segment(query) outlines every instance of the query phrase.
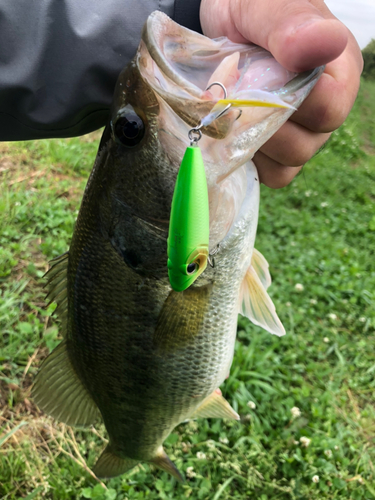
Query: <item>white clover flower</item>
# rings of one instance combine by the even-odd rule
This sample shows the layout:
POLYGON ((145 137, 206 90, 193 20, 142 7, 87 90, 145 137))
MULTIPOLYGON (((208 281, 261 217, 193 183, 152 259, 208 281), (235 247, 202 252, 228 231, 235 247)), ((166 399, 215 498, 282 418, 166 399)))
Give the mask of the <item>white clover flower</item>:
POLYGON ((337 445, 335 445, 334 448, 335 450, 339 450, 339 446, 337 445))
POLYGON ((196 477, 196 474, 192 466, 188 466, 190 467, 187 467, 186 472, 187 477, 192 478, 196 477))
POLYGON ((307 448, 310 444, 311 443, 311 439, 307 438, 306 436, 302 436, 300 439, 300 441, 302 446, 307 448))
POLYGON ((211 440, 208 440, 207 443, 206 443, 209 449, 215 449, 215 445, 216 445, 215 441, 211 440))
POLYGON ((19 202, 15 202, 15 206, 19 206, 22 204, 19 202))
POLYGON ((252 401, 249 401, 247 404, 248 407, 253 410, 256 408, 256 404, 252 401))
POLYGON ((198 425, 196 421, 192 420, 191 419, 188 423, 188 426, 190 430, 195 431, 198 429, 198 425))
POLYGON ((315 305, 317 304, 317 300, 315 299, 310 299, 310 304, 315 305))
POLYGON ((326 202, 322 202, 320 206, 323 208, 327 207, 328 205, 328 203, 326 202))
POLYGON ((363 323, 366 322, 366 317, 361 317, 360 316, 359 321, 363 323))
POLYGON ((299 445, 299 441, 295 440, 293 442, 294 445, 299 445))
POLYGON ((328 337, 324 337, 323 341, 326 343, 329 343, 330 339, 328 337))
POLYGON ((220 443, 225 444, 225 445, 229 444, 229 441, 227 437, 222 437, 224 438, 219 438, 220 443))
POLYGON ((318 475, 314 475, 312 478, 312 482, 317 483, 319 482, 319 477, 318 475))
POLYGON ((237 472, 239 474, 241 474, 241 468, 239 464, 237 463, 232 463, 231 466, 231 468, 237 472))
POLYGON ((310 197, 312 193, 311 190, 307 190, 309 191, 305 191, 305 195, 306 197, 310 197))
POLYGON ((198 459, 206 459, 206 454, 203 452, 197 452, 196 455, 198 459))
POLYGON ((295 286, 295 290, 299 292, 302 292, 304 290, 304 286, 302 284, 298 283, 295 286))
POLYGON ((289 307, 291 306, 291 302, 286 302, 286 306, 289 307))
POLYGON ((328 314, 328 318, 334 321, 337 320, 337 315, 333 313, 329 313, 331 314, 328 314))
POLYGON ((292 416, 293 419, 297 418, 301 416, 301 412, 299 408, 298 407, 294 407, 290 409, 292 416))
POLYGON ((329 449, 328 449, 324 451, 324 454, 329 458, 333 457, 332 456, 332 451, 329 449))

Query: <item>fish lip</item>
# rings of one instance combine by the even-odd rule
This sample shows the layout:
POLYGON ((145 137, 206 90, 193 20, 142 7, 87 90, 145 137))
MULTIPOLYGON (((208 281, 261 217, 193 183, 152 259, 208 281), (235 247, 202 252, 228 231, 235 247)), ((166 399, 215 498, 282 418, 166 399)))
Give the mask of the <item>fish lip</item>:
MULTIPOLYGON (((187 90, 193 97, 201 99, 203 91, 197 86, 192 83, 188 80, 180 77, 169 63, 162 49, 161 39, 167 32, 169 36, 178 36, 182 30, 191 31, 186 28, 181 27, 165 14, 159 11, 154 11, 148 18, 143 28, 141 37, 152 59, 156 62, 163 73, 175 83, 187 90)), ((200 36, 203 40, 207 40, 205 36, 198 33, 193 33, 199 38, 200 36)))

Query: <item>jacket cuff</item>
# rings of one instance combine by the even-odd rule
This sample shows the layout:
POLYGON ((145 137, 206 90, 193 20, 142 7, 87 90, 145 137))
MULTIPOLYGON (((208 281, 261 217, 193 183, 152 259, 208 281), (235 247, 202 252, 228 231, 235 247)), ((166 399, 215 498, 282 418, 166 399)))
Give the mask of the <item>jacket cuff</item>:
POLYGON ((174 11, 173 20, 185 27, 202 34, 202 29, 201 27, 199 15, 201 0, 175 0, 175 6, 174 11))

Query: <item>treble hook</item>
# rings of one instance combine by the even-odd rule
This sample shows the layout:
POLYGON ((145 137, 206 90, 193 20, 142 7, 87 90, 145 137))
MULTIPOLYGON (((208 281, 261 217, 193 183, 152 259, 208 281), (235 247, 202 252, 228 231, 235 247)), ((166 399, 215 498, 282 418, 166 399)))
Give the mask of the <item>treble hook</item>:
MULTIPOLYGON (((190 146, 196 145, 198 142, 202 137, 202 133, 200 129, 204 126, 202 122, 199 125, 189 130, 188 135, 189 141, 190 139, 190 146), (196 136, 195 138, 193 134, 198 134, 197 138, 196 136)), ((206 89, 206 91, 210 89, 212 86, 217 85, 221 87, 223 91, 224 97, 225 100, 227 97, 227 91, 224 85, 220 82, 212 82, 206 89)), ((215 119, 217 119, 221 117, 231 106, 231 104, 228 104, 224 109, 215 119)))
POLYGON ((213 268, 215 267, 215 261, 214 256, 219 252, 220 248, 220 243, 218 243, 216 248, 213 249, 209 254, 207 259, 210 266, 213 268))

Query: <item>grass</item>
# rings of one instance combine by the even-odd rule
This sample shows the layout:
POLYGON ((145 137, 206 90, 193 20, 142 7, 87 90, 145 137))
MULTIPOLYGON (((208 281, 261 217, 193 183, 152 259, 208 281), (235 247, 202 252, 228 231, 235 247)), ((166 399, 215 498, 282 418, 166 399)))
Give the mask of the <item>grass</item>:
POLYGON ((270 292, 288 334, 279 340, 240 318, 235 355, 230 376, 222 388, 224 395, 241 415, 241 422, 202 419, 178 426, 166 442, 166 451, 187 476, 185 485, 179 485, 166 474, 143 464, 124 476, 100 483, 89 472, 107 440, 103 426, 76 432, 40 413, 29 398, 31 382, 41 361, 59 342, 57 319, 52 316, 54 305, 45 308, 42 276, 50 259, 67 250, 82 192, 96 152, 98 133, 79 139, 1 145, 0 168, 2 191, 0 203, 0 321, 2 336, 0 343, 0 496, 4 499, 63 499, 134 500, 170 499, 213 500, 245 499, 274 500, 347 499, 358 500, 375 498, 375 411, 374 407, 375 385, 375 304, 374 300, 375 198, 375 83, 363 82, 359 97, 350 117, 325 148, 305 166, 301 175, 287 188, 276 192, 263 186, 257 246, 269 262, 274 282, 270 292))

